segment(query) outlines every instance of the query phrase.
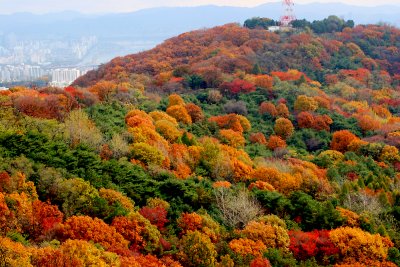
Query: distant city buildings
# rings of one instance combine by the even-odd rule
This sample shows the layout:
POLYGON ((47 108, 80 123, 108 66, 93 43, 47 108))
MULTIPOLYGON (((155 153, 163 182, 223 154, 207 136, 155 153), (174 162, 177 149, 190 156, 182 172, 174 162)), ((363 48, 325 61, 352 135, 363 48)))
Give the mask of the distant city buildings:
POLYGON ((39 66, 34 66, 22 64, 20 65, 10 65, 0 66, 0 82, 7 83, 7 82, 30 81, 35 81, 47 75, 46 71, 39 66))
POLYGON ((86 74, 89 70, 93 70, 96 66, 81 67, 69 68, 46 68, 39 66, 34 66, 22 64, 20 65, 10 65, 0 66, 0 84, 3 83, 4 84, 18 82, 32 82, 40 80, 44 81, 49 82, 49 85, 57 87, 64 87, 69 85, 78 78, 82 75, 86 74))
POLYGON ((14 34, 9 34, 2 37, 0 34, 0 65, 17 65, 21 64, 40 65, 40 66, 52 64, 56 62, 70 65, 82 61, 96 45, 98 42, 97 37, 93 36, 86 36, 76 39, 64 39, 32 40, 26 39, 22 36, 18 36, 14 34))

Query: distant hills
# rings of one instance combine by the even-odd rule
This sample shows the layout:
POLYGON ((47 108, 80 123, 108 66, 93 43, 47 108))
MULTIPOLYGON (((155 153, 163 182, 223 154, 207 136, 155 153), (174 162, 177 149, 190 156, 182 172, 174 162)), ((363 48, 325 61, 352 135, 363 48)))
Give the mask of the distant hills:
MULTIPOLYGON (((10 15, 0 15, 0 45, 2 40, 6 40, 11 33, 18 40, 40 40, 45 39, 66 41, 83 36, 96 36, 99 41, 98 46, 89 54, 88 58, 102 58, 101 62, 107 61, 114 57, 149 49, 166 39, 181 33, 205 27, 207 28, 232 22, 243 23, 246 19, 256 16, 269 17, 277 20, 282 12, 282 5, 278 2, 265 4, 252 8, 220 6, 178 7, 168 7, 145 9, 130 13, 91 15, 68 11, 60 13, 37 15, 29 13, 18 13, 10 15)), ((310 21, 325 18, 330 15, 336 15, 347 20, 352 19, 358 24, 378 23, 382 22, 400 26, 400 6, 387 6, 367 7, 353 6, 339 3, 331 4, 311 3, 313 4, 296 5, 295 9, 298 19, 305 18, 310 21)))
MULTIPOLYGON (((146 9, 130 13, 109 14, 101 15, 86 15, 74 12, 67 12, 39 15, 27 13, 19 13, 11 15, 0 15, 0 30, 3 34, 12 32, 16 34, 22 34, 28 38, 33 37, 52 36, 57 35, 72 36, 93 34, 103 38, 118 37, 144 37, 165 38, 187 31, 204 27, 210 27, 231 22, 237 22, 242 23, 245 19, 255 16, 269 17, 277 20, 282 12, 282 7, 280 3, 269 3, 252 8, 210 6, 188 7, 171 7, 146 9)), ((391 24, 400 25, 400 6, 388 6, 366 7, 354 6, 338 3, 323 4, 318 2, 313 4, 296 5, 295 9, 298 18, 305 18, 309 20, 321 19, 331 15, 336 15, 345 19, 353 19, 357 24, 376 23, 383 22, 391 24)))

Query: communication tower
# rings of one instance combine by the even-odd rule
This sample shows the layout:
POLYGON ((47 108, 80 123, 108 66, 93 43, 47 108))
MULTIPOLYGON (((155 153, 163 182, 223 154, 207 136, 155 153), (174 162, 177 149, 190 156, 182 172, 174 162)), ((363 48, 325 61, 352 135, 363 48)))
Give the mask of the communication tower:
POLYGON ((296 17, 294 11, 294 1, 290 0, 283 0, 282 3, 284 8, 284 12, 281 18, 280 19, 280 26, 285 27, 289 27, 290 23, 295 20, 296 20, 296 17))

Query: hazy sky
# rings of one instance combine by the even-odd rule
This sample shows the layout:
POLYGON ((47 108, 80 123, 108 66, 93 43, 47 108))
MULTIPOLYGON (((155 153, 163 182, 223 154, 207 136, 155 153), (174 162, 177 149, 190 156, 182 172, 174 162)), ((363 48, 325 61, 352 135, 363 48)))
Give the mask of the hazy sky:
MULTIPOLYGON (((254 6, 268 2, 278 2, 275 0, 0 0, 0 13, 5 14, 9 13, 22 12, 44 13, 68 10, 78 11, 86 13, 126 12, 132 11, 145 8, 164 6, 191 6, 211 4, 217 5, 240 6, 254 6)), ((294 0, 298 4, 314 2, 344 2, 349 4, 373 6, 387 4, 393 4, 400 5, 400 0, 315 0, 294 0)))

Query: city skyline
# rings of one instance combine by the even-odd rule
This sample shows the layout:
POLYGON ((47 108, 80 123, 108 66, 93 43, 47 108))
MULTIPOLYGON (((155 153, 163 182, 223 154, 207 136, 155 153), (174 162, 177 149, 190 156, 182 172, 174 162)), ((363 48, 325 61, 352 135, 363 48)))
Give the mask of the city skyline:
MULTIPOLYGON (((0 0, 0 14, 9 14, 23 12, 28 12, 40 14, 67 11, 74 11, 84 13, 99 13, 122 12, 130 12, 148 8, 172 6, 174 7, 179 6, 193 6, 210 5, 229 6, 252 7, 267 3, 276 2, 280 2, 275 0, 194 0, 190 1, 184 0, 149 0, 145 2, 140 0, 118 0, 114 1, 104 0, 83 0, 57 1, 57 3, 53 0, 38 0, 34 1, 28 0, 0 0)), ((400 2, 397 0, 362 0, 321 0, 317 1, 313 0, 297 0, 295 4, 322 3, 344 3, 352 5, 367 6, 390 5, 395 5, 400 6, 400 2)))

